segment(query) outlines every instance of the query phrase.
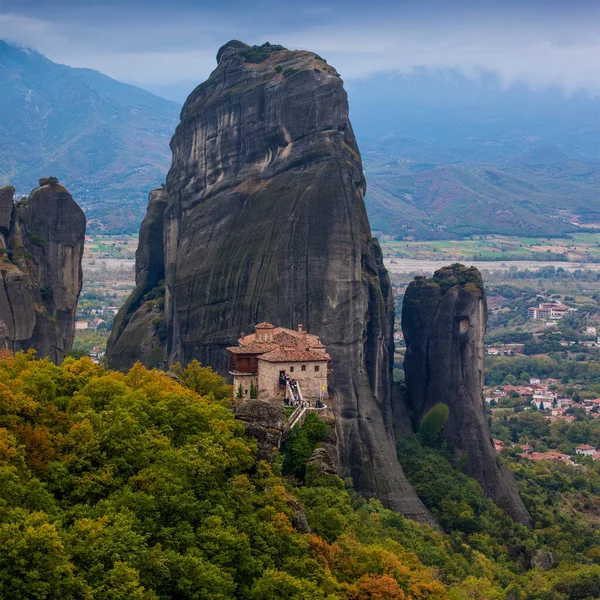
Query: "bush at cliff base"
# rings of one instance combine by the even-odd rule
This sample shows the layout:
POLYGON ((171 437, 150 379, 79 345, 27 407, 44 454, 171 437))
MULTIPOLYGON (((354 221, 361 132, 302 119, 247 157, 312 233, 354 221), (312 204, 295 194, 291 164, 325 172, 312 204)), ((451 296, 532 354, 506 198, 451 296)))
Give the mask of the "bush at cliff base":
POLYGON ((382 508, 376 500, 367 502, 336 484, 297 487, 277 474, 277 467, 255 460, 256 442, 245 437, 243 426, 235 421, 228 407, 234 391, 219 377, 196 363, 168 374, 135 366, 126 374, 108 371, 86 359, 68 359, 59 367, 30 353, 0 356, 0 597, 14 599, 156 599, 160 598, 205 599, 396 599, 501 598, 510 585, 523 598, 585 598, 600 578, 595 566, 583 566, 532 575, 515 567, 503 568, 482 553, 462 544, 455 548, 452 539, 382 508), (305 513, 313 533, 301 533, 294 527, 300 512, 305 513), (543 595, 525 596, 536 589, 543 595))

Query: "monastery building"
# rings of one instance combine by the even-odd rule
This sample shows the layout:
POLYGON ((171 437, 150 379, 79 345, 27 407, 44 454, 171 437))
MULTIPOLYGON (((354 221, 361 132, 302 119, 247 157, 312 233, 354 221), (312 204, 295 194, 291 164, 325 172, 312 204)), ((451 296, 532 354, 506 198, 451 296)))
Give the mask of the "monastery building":
POLYGON ((241 385, 243 397, 250 400, 252 389, 256 390, 255 395, 257 399, 279 404, 294 400, 293 396, 299 396, 302 401, 315 405, 323 400, 327 393, 327 378, 331 370, 330 357, 318 336, 308 334, 299 323, 297 331, 281 327, 264 322, 255 326, 255 333, 246 336, 242 333, 237 346, 229 347, 230 363, 229 371, 233 378, 234 396, 238 394, 241 385))

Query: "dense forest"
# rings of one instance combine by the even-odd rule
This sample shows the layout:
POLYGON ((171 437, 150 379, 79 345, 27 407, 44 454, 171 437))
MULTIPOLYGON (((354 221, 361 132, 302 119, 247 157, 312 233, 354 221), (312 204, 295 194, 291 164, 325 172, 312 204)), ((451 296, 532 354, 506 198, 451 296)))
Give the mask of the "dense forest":
POLYGON ((445 532, 412 522, 353 492, 350 482, 306 468, 306 462, 323 437, 325 424, 315 417, 295 431, 271 464, 256 460, 256 442, 246 436, 230 407, 232 390, 221 377, 196 363, 164 373, 135 366, 126 374, 108 371, 86 358, 69 358, 59 367, 28 352, 0 357, 0 597, 14 599, 187 599, 312 600, 317 599, 391 600, 590 600, 600 597, 600 541, 592 523, 583 521, 575 503, 588 501, 600 491, 598 472, 574 473, 553 471, 551 466, 512 464, 535 524, 533 531, 514 524, 483 496, 481 488, 453 465, 437 440, 435 426, 399 442, 399 455, 423 499, 437 517, 445 532), (565 496, 572 500, 573 513, 562 511, 565 496), (540 551, 549 556, 552 565, 539 564, 540 551))

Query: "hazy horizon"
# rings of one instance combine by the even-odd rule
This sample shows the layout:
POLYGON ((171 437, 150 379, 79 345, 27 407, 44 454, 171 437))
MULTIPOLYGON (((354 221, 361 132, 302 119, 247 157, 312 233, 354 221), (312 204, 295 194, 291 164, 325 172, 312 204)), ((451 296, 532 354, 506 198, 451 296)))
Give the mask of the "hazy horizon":
POLYGON ((224 7, 182 0, 170 2, 55 0, 4 1, 0 10, 0 37, 12 43, 33 48, 57 63, 95 69, 109 76, 179 102, 215 68, 217 49, 231 39, 240 39, 251 44, 272 43, 315 51, 334 64, 347 83, 378 77, 403 76, 422 69, 444 75, 451 73, 476 80, 491 74, 502 88, 522 83, 534 89, 559 89, 569 95, 581 91, 600 95, 600 47, 598 2, 583 0, 574 5, 563 0, 517 2, 510 0, 404 2, 401 7, 388 2, 376 2, 368 6, 354 2, 304 3, 296 8, 263 1, 250 5, 232 0, 224 7))

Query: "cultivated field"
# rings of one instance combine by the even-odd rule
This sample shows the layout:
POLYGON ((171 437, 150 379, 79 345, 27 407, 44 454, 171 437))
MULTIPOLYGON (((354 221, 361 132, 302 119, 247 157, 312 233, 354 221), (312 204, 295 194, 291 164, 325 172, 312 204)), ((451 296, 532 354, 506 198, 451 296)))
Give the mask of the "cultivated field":
POLYGON ((563 238, 525 238, 502 236, 476 236, 459 240, 425 241, 420 242, 400 241, 382 241, 384 256, 389 258, 425 260, 445 263, 457 261, 525 261, 591 263, 600 262, 600 233, 579 233, 563 238))

